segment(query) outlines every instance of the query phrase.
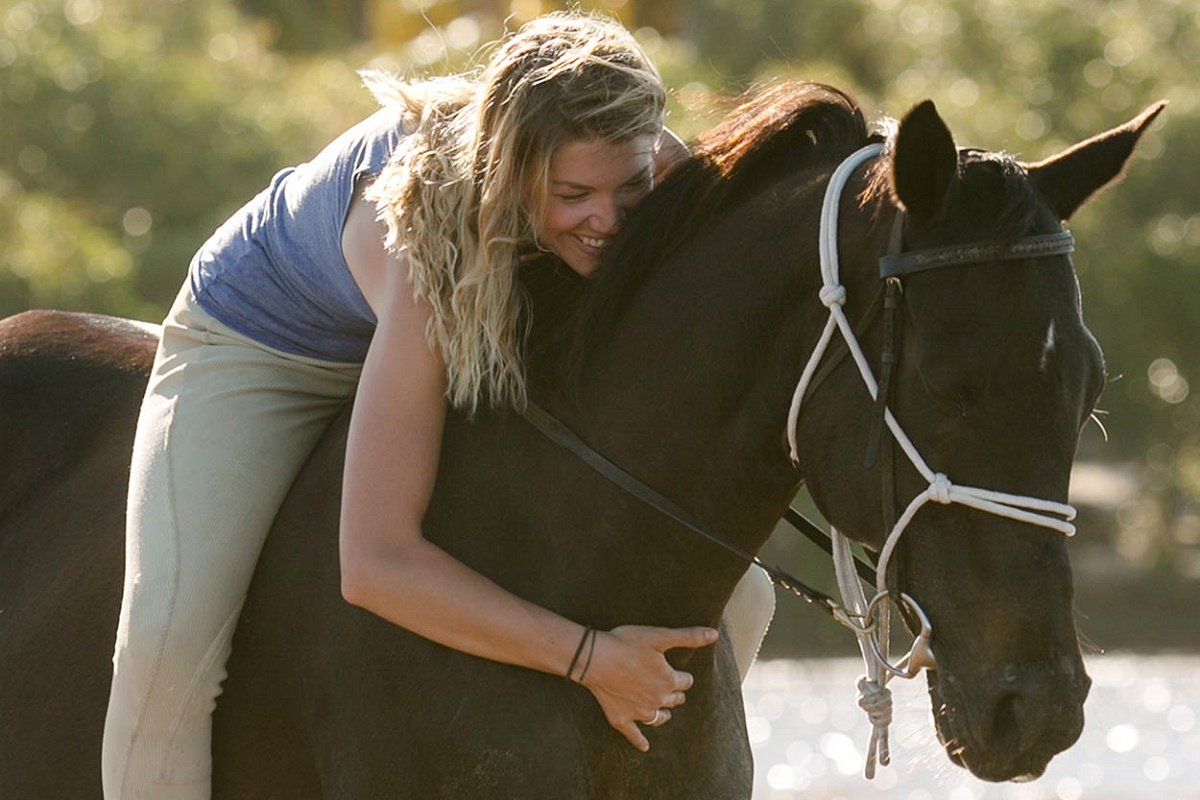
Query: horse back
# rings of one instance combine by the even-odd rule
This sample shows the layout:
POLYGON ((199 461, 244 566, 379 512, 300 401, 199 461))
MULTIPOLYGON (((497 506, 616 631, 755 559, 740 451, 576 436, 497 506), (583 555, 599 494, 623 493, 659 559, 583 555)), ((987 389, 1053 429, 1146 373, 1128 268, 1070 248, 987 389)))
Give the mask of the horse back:
POLYGON ((33 310, 0 321, 0 469, 0 521, 15 511, 35 486, 41 491, 51 474, 77 466, 81 455, 115 428, 131 436, 139 404, 153 358, 158 331, 124 320, 98 315, 33 310))
MULTIPOLYGON (((676 724, 656 732, 653 755, 645 759, 613 732, 587 691, 556 677, 478 659, 434 644, 340 600, 337 543, 340 477, 349 415, 344 413, 322 440, 293 486, 267 541, 238 626, 226 687, 214 717, 214 796, 221 797, 526 797, 746 797, 750 770, 735 682, 701 674, 676 724)), ((0 688, 0 798, 94 797, 98 789, 101 740, 121 590, 125 494, 139 402, 153 358, 156 333, 107 317, 35 312, 0 321, 0 688)), ((580 506, 561 498, 567 470, 582 470, 517 418, 485 415, 470 424, 454 416, 447 426, 437 491, 427 519, 429 538, 511 590, 561 612, 590 620, 616 600, 597 596, 600 550, 580 548, 579 537, 534 536, 532 532, 568 530, 580 506), (571 604, 593 602, 592 614, 571 604)), ((725 653, 723 675, 733 674, 732 654, 725 653)))
POLYGON ((139 402, 153 358, 157 333, 149 327, 98 315, 35 311, 0 320, 0 684, 5 688, 0 703, 0 797, 93 796, 98 776, 99 753, 122 578, 125 487, 139 402), (64 749, 79 754, 78 769, 65 769, 60 757, 64 749))

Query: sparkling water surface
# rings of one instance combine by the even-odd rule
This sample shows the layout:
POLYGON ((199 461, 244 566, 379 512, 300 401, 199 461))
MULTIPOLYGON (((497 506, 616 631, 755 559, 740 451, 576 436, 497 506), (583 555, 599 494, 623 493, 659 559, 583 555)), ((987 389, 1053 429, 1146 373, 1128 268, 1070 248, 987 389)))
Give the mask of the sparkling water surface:
POLYGON ((1085 705, 1085 728, 1079 742, 1055 758, 1042 778, 1022 784, 983 783, 949 761, 935 738, 925 679, 891 682, 895 707, 891 736, 892 765, 878 768, 874 781, 863 778, 864 755, 870 729, 864 713, 856 705, 855 683, 864 670, 861 660, 849 659, 763 661, 753 666, 744 686, 748 732, 755 759, 755 800, 851 800, 887 798, 891 800, 1200 800, 1200 657, 1109 655, 1085 659, 1094 684, 1085 705))

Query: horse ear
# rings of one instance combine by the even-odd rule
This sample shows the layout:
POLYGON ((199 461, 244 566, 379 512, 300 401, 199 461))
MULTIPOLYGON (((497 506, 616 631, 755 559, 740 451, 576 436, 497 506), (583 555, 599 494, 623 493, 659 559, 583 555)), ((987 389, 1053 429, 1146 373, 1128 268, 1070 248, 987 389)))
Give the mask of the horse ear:
POLYGON ((1146 109, 1131 121, 1080 143, 1055 156, 1035 164, 1025 165, 1030 179, 1059 219, 1065 221, 1093 194, 1118 176, 1143 132, 1168 103, 1161 101, 1146 109))
POLYGON ((926 100, 909 111, 901 122, 895 140, 891 171, 891 185, 894 202, 914 219, 927 222, 937 217, 942 210, 958 170, 957 150, 951 133, 939 115, 932 101, 926 100))

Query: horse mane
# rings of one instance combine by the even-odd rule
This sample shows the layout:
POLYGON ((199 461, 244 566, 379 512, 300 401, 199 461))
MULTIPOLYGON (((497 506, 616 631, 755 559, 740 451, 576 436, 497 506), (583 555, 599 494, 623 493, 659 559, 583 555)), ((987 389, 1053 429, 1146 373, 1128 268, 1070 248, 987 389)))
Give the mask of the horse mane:
POLYGON ((789 82, 751 90, 723 122, 697 138, 692 156, 675 168, 665 181, 643 200, 608 247, 594 276, 580 287, 570 312, 571 322, 555 337, 558 358, 536 358, 548 373, 535 376, 543 389, 563 389, 577 383, 589 360, 613 332, 640 286, 687 240, 709 227, 712 220, 767 186, 794 172, 796 167, 840 160, 847 152, 866 143, 869 137, 864 116, 853 98, 839 89, 815 82, 789 82))

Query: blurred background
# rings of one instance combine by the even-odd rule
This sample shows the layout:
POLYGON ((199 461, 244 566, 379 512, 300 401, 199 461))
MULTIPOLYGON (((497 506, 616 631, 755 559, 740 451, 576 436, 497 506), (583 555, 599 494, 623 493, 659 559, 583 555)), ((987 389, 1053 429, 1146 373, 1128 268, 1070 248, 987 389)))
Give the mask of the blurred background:
MULTIPOLYGON (((735 94, 756 82, 798 77, 831 82, 856 94, 868 117, 897 116, 923 98, 933 98, 962 144, 1005 150, 1031 162, 1130 118, 1152 101, 1172 101, 1134 156, 1125 182, 1087 207, 1072 222, 1087 319, 1106 351, 1111 382, 1101 401, 1103 426, 1088 425, 1072 487, 1082 512, 1079 537, 1072 543, 1081 627, 1096 649, 1200 650, 1200 623, 1185 611, 1200 607, 1200 402, 1189 385, 1200 382, 1200 93, 1200 5, 1190 0, 605 0, 581 5, 610 12, 633 30, 658 64, 671 91, 669 124, 686 139, 716 122, 735 94)), ((86 310, 158 321, 183 278, 189 258, 212 229, 286 165, 303 160, 374 107, 355 70, 374 66, 414 77, 468 68, 478 48, 524 20, 562 4, 526 0, 0 0, 0 316, 35 307, 86 310)), ((783 599, 765 656, 852 655, 855 645, 805 605, 783 599)), ((783 532, 769 544, 767 555, 820 585, 830 571, 825 559, 783 532)))

